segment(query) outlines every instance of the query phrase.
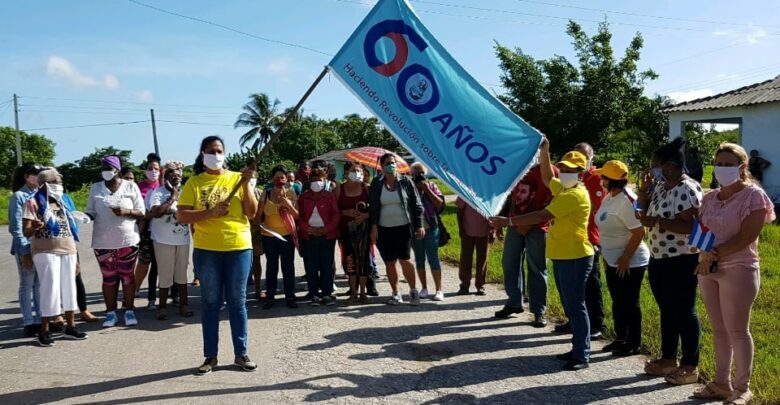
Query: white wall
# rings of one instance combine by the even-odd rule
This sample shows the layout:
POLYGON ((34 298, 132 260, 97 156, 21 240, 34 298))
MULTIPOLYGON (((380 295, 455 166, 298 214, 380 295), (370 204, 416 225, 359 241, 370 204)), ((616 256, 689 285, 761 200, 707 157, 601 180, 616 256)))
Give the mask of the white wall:
POLYGON ((742 118, 741 133, 742 137, 741 142, 747 151, 754 149, 758 150, 761 156, 774 164, 764 173, 764 186, 768 194, 775 200, 780 200, 780 102, 774 102, 750 106, 713 110, 705 110, 689 112, 673 112, 669 114, 670 125, 669 132, 670 139, 681 136, 684 132, 683 123, 690 121, 701 121, 734 118, 742 118))

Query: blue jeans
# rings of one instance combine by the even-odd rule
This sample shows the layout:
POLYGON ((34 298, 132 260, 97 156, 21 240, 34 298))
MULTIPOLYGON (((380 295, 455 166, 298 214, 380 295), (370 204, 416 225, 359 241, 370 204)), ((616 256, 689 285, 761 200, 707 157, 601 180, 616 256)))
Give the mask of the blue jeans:
POLYGON ((303 255, 308 291, 310 294, 315 295, 330 296, 333 292, 335 269, 333 262, 335 254, 335 244, 336 240, 328 240, 323 236, 310 236, 308 240, 302 239, 300 242, 303 255))
POLYGON ((564 306, 565 311, 570 320, 573 334, 572 339, 573 347, 571 353, 573 358, 585 362, 589 361, 590 351, 590 322, 585 300, 586 283, 593 266, 593 255, 578 259, 566 260, 552 260, 556 283, 564 306))
MULTIPOLYGON (((280 259, 286 300, 295 300, 295 274, 294 261, 295 247, 290 236, 285 237, 286 241, 282 241, 274 237, 262 236, 263 246, 267 262, 266 265, 266 290, 268 299, 273 300, 277 290, 279 267, 280 259)), ((331 262, 328 266, 332 266, 332 257, 331 262)))
POLYGON ((531 229, 525 236, 519 233, 514 228, 509 227, 505 238, 502 262, 505 289, 508 297, 507 305, 515 308, 523 306, 523 292, 524 288, 523 265, 524 258, 528 266, 528 293, 531 312, 536 315, 544 315, 547 307, 547 273, 545 253, 546 243, 546 233, 538 228, 531 229))
POLYGON ((248 329, 247 324, 246 291, 246 280, 251 269, 252 253, 251 249, 224 252, 205 250, 196 248, 193 252, 193 261, 199 270, 202 312, 202 329, 204 345, 204 357, 217 357, 218 351, 219 329, 219 312, 223 302, 227 302, 231 332, 235 356, 242 356, 247 354, 248 329))
POLYGON ((23 326, 27 326, 35 324, 41 324, 39 286, 40 284, 36 270, 28 271, 23 270, 22 255, 17 254, 15 257, 17 265, 19 277, 19 282, 18 295, 22 317, 23 326))
POLYGON ((439 258, 439 245, 438 247, 440 231, 438 227, 426 229, 425 237, 421 240, 414 238, 412 241, 412 247, 414 252, 416 267, 417 270, 424 270, 425 266, 426 256, 428 261, 431 271, 437 272, 441 271, 441 266, 439 258))

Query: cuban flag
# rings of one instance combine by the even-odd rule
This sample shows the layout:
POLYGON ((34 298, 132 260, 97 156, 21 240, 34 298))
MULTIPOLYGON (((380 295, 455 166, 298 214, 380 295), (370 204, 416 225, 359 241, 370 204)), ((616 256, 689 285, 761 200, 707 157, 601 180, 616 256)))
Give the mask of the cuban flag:
POLYGON ((327 67, 372 112, 406 149, 473 207, 486 216, 497 215, 510 192, 532 164, 542 139, 541 133, 511 111, 485 89, 461 67, 423 24, 405 0, 379 0, 327 67))
POLYGON ((715 237, 714 233, 701 223, 698 217, 694 217, 694 222, 693 229, 690 235, 688 243, 690 246, 695 247, 704 252, 711 252, 713 248, 715 237))

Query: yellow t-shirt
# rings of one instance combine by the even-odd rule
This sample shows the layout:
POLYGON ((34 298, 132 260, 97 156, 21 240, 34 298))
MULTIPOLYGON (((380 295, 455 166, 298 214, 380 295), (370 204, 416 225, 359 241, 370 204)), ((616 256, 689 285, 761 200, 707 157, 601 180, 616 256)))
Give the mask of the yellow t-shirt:
MULTIPOLYGON (((230 251, 252 249, 251 233, 249 220, 243 212, 243 186, 234 196, 229 206, 228 214, 223 217, 208 219, 194 223, 193 248, 215 251, 230 251)), ((178 206, 192 206, 196 210, 208 209, 227 198, 233 188, 241 179, 241 173, 227 171, 220 175, 212 175, 205 172, 192 177, 185 183, 178 202, 178 206)))
POLYGON ((549 228, 546 244, 546 257, 553 260, 568 260, 581 258, 594 255, 594 249, 589 241, 587 228, 591 206, 588 192, 582 184, 565 190, 558 178, 553 178, 550 183, 550 189, 554 197, 546 208, 554 217, 549 228))

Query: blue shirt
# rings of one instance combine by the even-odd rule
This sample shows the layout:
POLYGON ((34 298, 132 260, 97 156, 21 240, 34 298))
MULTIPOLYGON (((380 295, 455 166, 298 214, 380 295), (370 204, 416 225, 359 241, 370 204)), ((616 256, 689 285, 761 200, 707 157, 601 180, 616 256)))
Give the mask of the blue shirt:
POLYGON ((23 218, 24 207, 28 200, 33 196, 37 189, 30 189, 26 184, 19 190, 14 192, 9 203, 8 213, 9 225, 9 232, 12 236, 12 243, 10 253, 13 255, 26 255, 31 254, 30 238, 23 236, 23 218))

